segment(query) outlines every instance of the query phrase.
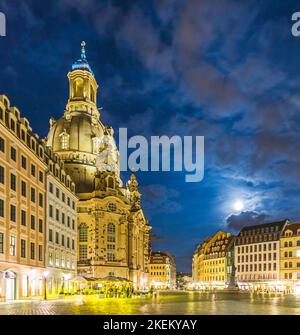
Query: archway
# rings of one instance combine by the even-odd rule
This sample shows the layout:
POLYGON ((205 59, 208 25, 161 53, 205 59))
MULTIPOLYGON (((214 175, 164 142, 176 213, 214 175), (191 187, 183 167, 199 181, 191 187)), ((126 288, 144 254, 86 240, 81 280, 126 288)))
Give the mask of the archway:
POLYGON ((17 275, 15 272, 11 271, 7 271, 4 273, 5 285, 5 296, 7 301, 16 299, 16 285, 17 275))

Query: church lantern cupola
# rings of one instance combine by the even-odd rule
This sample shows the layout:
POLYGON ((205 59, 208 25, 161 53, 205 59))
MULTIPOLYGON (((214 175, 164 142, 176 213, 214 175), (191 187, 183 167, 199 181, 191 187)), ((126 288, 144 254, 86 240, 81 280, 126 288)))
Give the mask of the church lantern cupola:
POLYGON ((87 60, 85 47, 86 43, 83 41, 81 44, 81 56, 72 66, 72 70, 68 73, 69 85, 69 97, 67 105, 65 114, 66 118, 71 117, 71 114, 75 112, 84 112, 94 117, 99 118, 100 116, 99 111, 97 107, 97 97, 98 85, 95 78, 92 70, 87 60))

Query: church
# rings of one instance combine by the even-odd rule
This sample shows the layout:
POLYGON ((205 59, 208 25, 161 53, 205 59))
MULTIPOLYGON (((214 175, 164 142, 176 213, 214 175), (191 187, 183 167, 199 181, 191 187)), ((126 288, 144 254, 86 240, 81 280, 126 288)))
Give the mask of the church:
POLYGON ((128 183, 123 184, 120 175, 120 166, 119 153, 113 136, 114 132, 112 128, 104 124, 101 120, 100 110, 97 106, 97 97, 98 85, 93 72, 86 58, 85 43, 81 43, 81 56, 72 66, 72 70, 68 73, 69 87, 69 97, 64 114, 58 120, 50 119, 50 130, 45 140, 46 146, 59 156, 64 163, 65 170, 70 175, 76 186, 76 194, 79 199, 77 210, 78 248, 77 255, 78 275, 91 278, 120 277, 132 281, 136 289, 142 289, 148 286, 148 279, 147 266, 149 261, 150 251, 149 233, 151 229, 141 207, 141 196, 135 174, 133 172, 128 183))

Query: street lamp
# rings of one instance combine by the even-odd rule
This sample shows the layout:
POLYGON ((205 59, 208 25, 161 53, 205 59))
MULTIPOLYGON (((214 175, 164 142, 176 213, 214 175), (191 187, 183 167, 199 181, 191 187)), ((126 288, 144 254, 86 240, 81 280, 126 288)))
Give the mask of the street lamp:
POLYGON ((49 270, 48 272, 47 270, 43 272, 44 282, 44 300, 47 300, 47 278, 49 274, 49 270))

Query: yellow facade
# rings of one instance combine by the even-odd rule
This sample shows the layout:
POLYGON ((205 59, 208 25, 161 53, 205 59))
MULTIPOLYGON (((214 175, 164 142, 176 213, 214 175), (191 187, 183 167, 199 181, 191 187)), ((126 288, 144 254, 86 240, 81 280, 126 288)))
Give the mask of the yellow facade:
POLYGON ((199 286, 204 286, 202 287, 213 285, 218 286, 227 285, 231 278, 230 279, 233 263, 233 253, 233 236, 229 233, 219 231, 212 237, 207 239, 197 248, 193 257, 193 262, 192 271, 193 281, 199 286))
POLYGON ((103 124, 100 118, 100 110, 97 106, 97 92, 98 86, 93 73, 86 59, 85 51, 83 42, 82 47, 81 58, 73 64, 72 69, 68 74, 69 84, 69 98, 63 116, 57 121, 50 119, 50 130, 46 140, 47 146, 57 154, 64 162, 66 172, 70 174, 76 185, 76 193, 80 200, 78 206, 78 273, 84 276, 96 278, 103 278, 109 276, 121 277, 133 281, 135 288, 146 288, 148 279, 147 268, 149 257, 149 232, 151 228, 143 213, 140 202, 141 195, 138 189, 138 184, 134 173, 124 187, 120 175, 119 153, 113 137, 113 129, 103 124))
POLYGON ((291 291, 300 291, 300 228, 300 223, 293 223, 287 225, 282 233, 280 241, 280 278, 284 283, 287 288, 289 287, 291 291))
POLYGON ((158 252, 153 252, 150 258, 150 262, 148 266, 149 271, 149 286, 158 289, 176 289, 176 266, 174 258, 170 255, 166 253, 158 252))

